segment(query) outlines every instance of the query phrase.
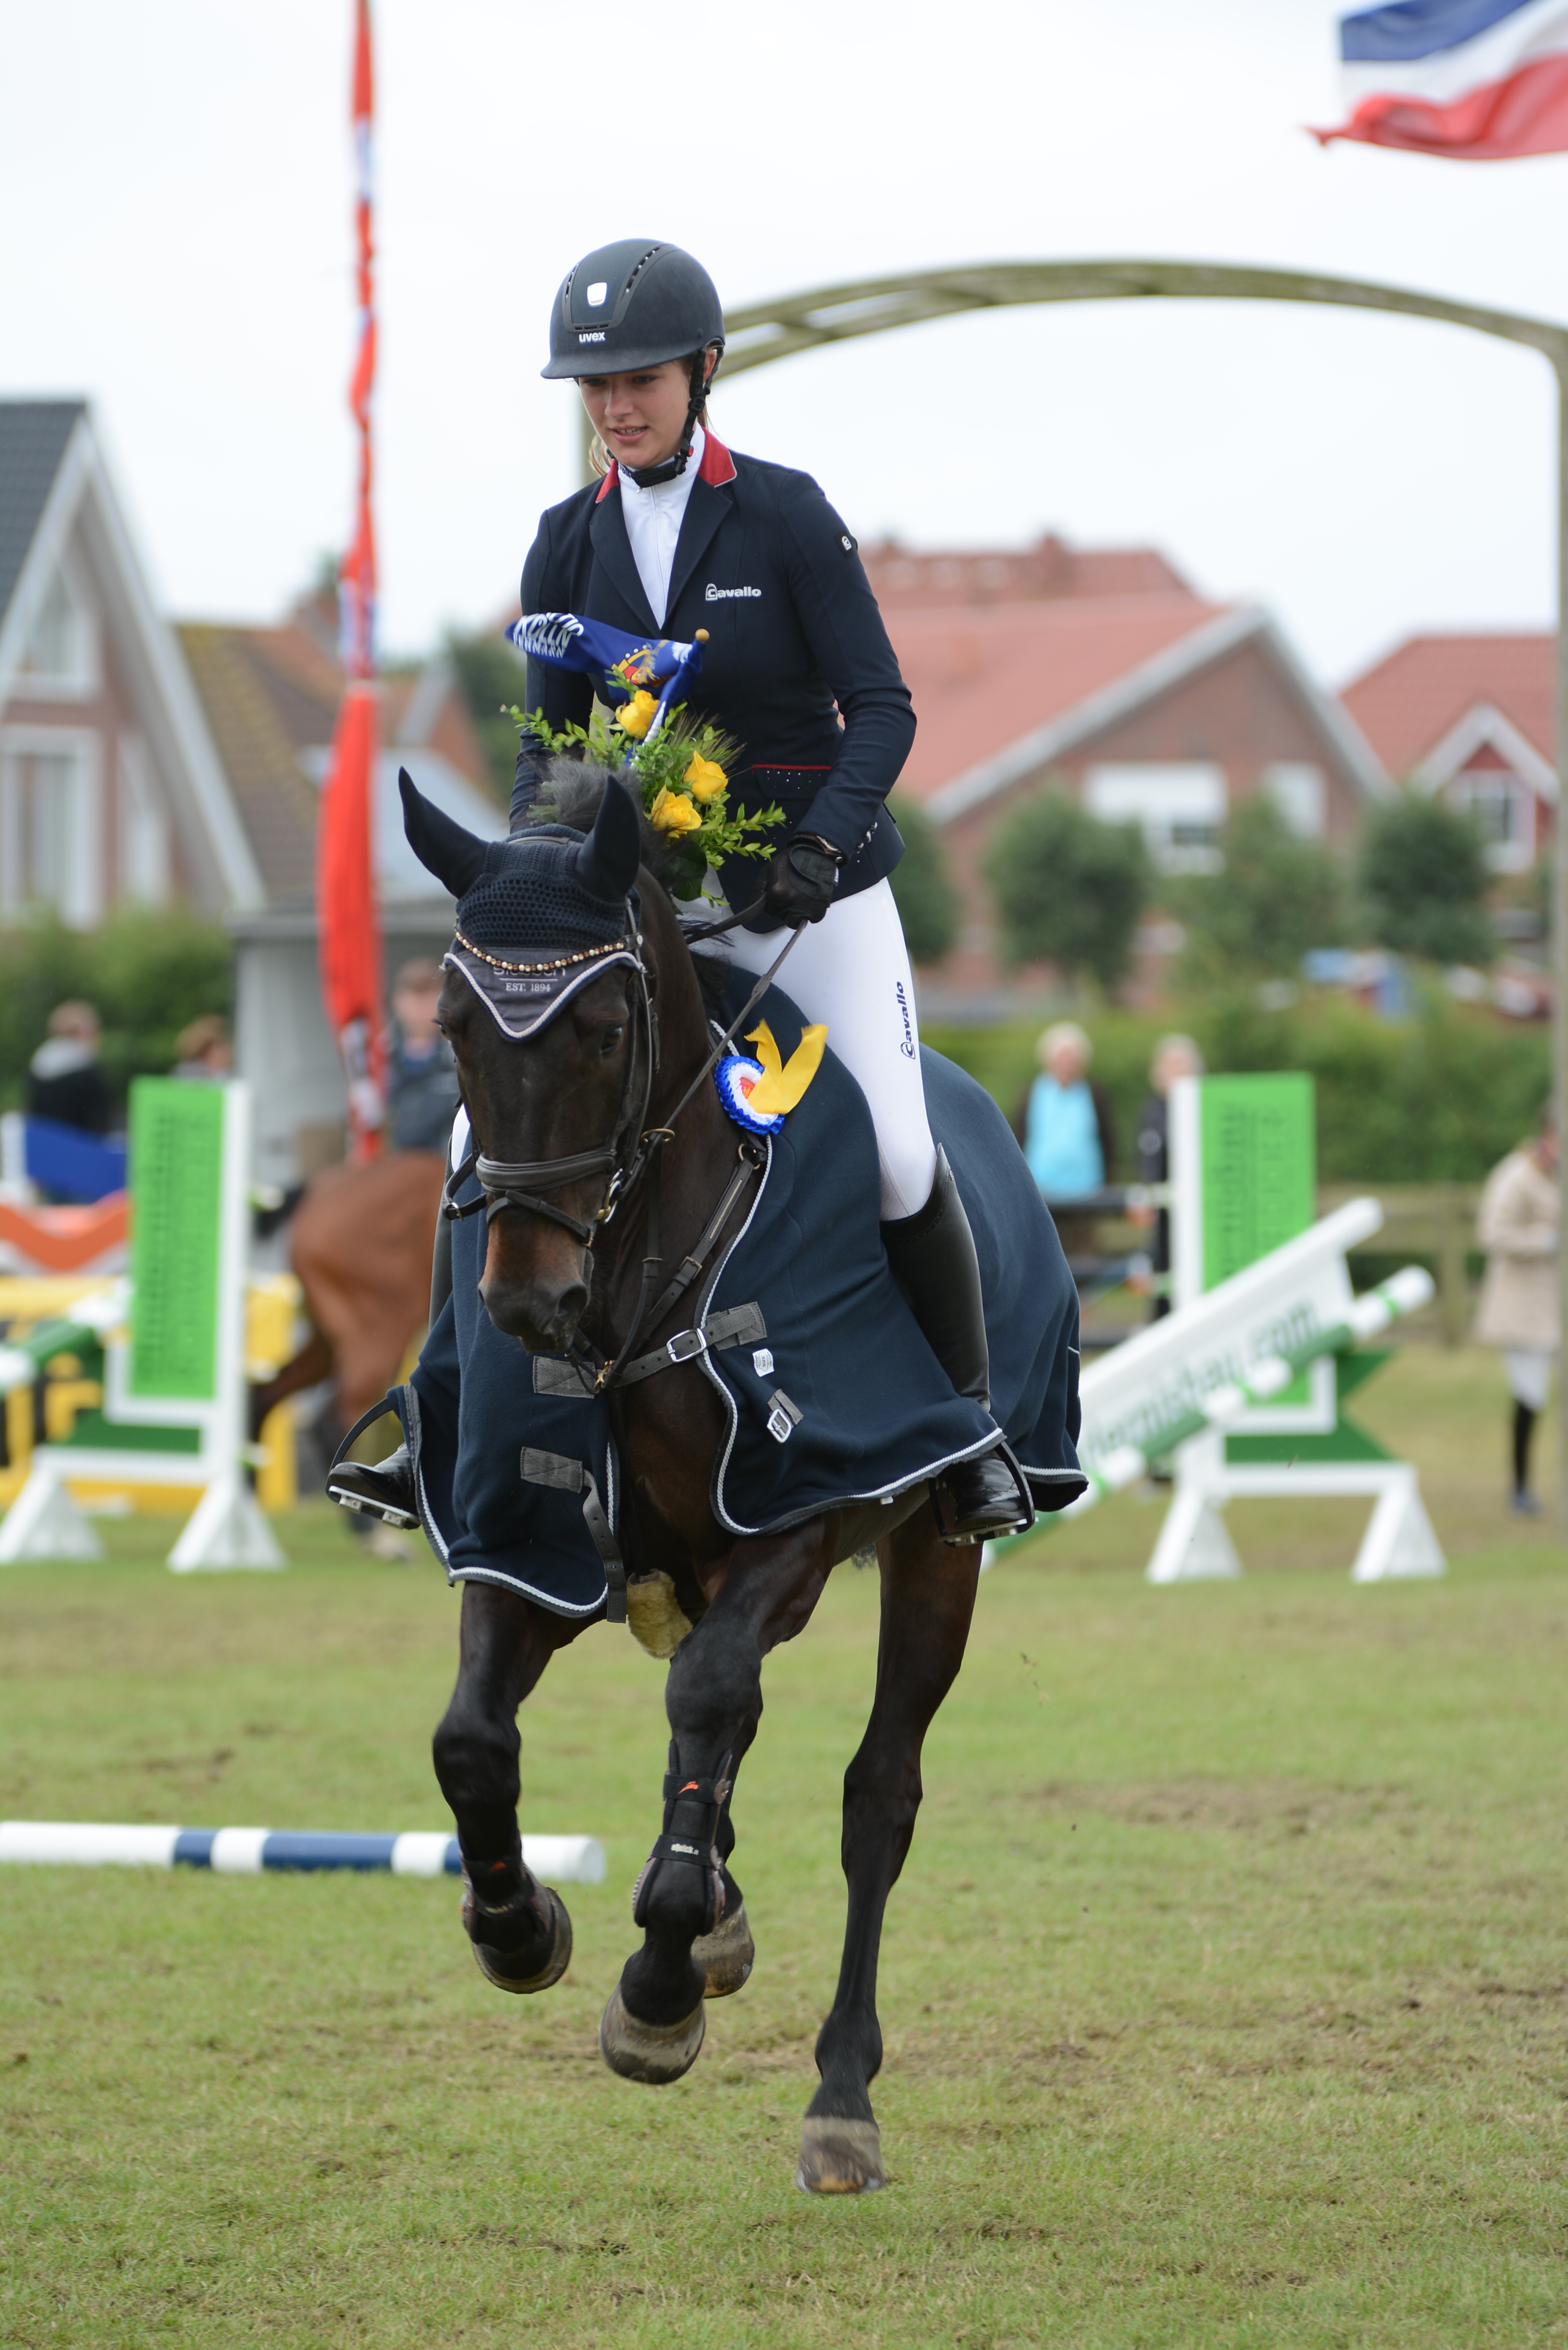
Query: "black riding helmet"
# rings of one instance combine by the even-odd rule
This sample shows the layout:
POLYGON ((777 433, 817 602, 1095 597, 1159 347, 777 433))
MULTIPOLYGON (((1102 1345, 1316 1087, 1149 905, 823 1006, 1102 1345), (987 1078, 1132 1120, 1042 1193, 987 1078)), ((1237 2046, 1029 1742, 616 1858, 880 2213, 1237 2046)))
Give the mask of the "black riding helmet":
POLYGON ((693 431, 705 394, 705 357, 711 347, 722 352, 725 338, 722 309, 714 283, 699 263, 680 247, 645 239, 625 239, 591 252, 566 276, 551 313, 550 359, 541 374, 550 380, 630 372, 680 359, 691 362, 691 400, 680 449, 660 466, 633 470, 641 486, 652 486, 684 472, 693 431))

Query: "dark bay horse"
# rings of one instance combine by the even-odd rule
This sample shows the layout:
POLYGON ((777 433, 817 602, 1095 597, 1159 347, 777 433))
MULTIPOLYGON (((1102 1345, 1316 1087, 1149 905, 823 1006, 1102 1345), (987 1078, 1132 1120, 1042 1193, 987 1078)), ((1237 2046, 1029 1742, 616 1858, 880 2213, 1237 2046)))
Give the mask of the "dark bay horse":
MULTIPOLYGON (((621 1391, 622 1512, 633 1586, 667 1575, 691 1627, 673 1652, 666 1696, 671 1739, 661 1833, 633 1898, 643 1943, 628 1960, 601 2020, 601 2049, 614 2071, 649 2084, 679 2079, 701 2049, 704 1998, 740 1988, 753 1955, 740 1887, 732 1870, 731 1790, 759 1726, 763 1659, 805 1628, 835 1565, 875 1545, 883 1599, 875 1698, 864 1738, 846 1773, 842 1850, 849 1904, 837 1991, 815 2047, 820 2083, 805 2121, 797 2182, 818 2192, 856 2193, 884 2183, 870 2086, 882 2061, 875 1991, 883 1910, 909 1851, 920 1798, 922 1738, 961 1665, 975 1595, 981 1551, 944 1544, 922 1485, 887 1505, 836 1509, 777 1535, 738 1540, 714 1518, 709 1487, 722 1424, 718 1401, 696 1365, 680 1365, 621 1391)), ((620 895, 638 889, 651 1024, 640 1003, 642 976, 622 962, 590 978, 525 1042, 508 1037, 463 972, 449 962, 438 1015, 456 1055, 491 1211, 480 1293, 492 1322, 532 1353, 556 1354, 583 1340, 612 1361, 630 1338, 650 1349, 690 1317, 691 1298, 638 1327, 654 1254, 656 1289, 702 1237, 737 1166, 737 1134, 703 1073, 712 1040, 695 964, 665 890, 639 858, 647 844, 632 800, 617 781, 587 778, 558 800, 563 821, 591 831, 581 852, 620 895), (640 1136, 663 1132, 658 1246, 649 1243, 650 1175, 630 1181, 604 1222, 610 1157, 623 1171, 640 1136), (563 1181, 561 1163, 582 1156, 581 1178, 563 1181)), ((432 1745, 438 1778, 455 1816, 468 1883, 463 1918, 488 1979, 514 1992, 543 1990, 560 1978, 570 1957, 570 1924, 558 1895, 532 1877, 520 1857, 518 1710, 555 1654, 584 1627, 494 1584, 464 1583, 458 1682, 432 1745)), ((405 788, 410 840, 460 901, 481 871, 485 848, 405 788)), ((544 968, 559 945, 542 929, 515 941, 522 967, 544 968)), ((754 1194, 754 1177, 735 1200, 712 1246, 739 1226, 754 1194)))

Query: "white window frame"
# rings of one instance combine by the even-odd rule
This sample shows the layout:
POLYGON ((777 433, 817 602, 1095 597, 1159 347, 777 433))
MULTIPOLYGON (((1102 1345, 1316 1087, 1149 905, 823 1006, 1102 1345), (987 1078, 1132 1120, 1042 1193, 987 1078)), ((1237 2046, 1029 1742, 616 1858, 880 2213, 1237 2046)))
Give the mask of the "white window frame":
POLYGON ((119 854, 119 899, 123 902, 156 908, 168 904, 171 894, 171 832, 167 815, 161 803, 150 754, 140 735, 129 732, 121 733, 117 745, 118 775, 117 824, 119 854))
POLYGON ((1229 811, 1229 784, 1224 768, 1209 761, 1104 762, 1086 768, 1084 780, 1084 805, 1101 821, 1140 824, 1153 862, 1163 873, 1217 873, 1223 869, 1223 854, 1218 841, 1229 811))
POLYGON ((1489 869, 1497 873, 1520 873, 1531 870, 1536 857, 1534 801, 1536 796, 1529 782, 1510 768, 1462 769, 1454 775, 1443 796, 1465 811, 1473 811, 1480 801, 1504 802, 1512 811, 1521 812, 1528 820, 1529 843, 1521 837, 1486 840, 1485 856, 1489 869))
POLYGON ((67 546, 27 616, 23 658, 26 662, 37 617, 57 583, 63 587, 72 614, 72 655, 70 670, 60 673, 37 672, 24 667, 16 673, 11 689, 18 700, 78 702, 95 699, 101 686, 101 650, 97 610, 82 567, 67 546))
POLYGON ((104 866, 103 744, 99 732, 88 728, 20 724, 0 728, 0 852, 5 858, 0 880, 5 915, 14 918, 40 901, 29 894, 29 877, 18 874, 23 830, 20 761, 38 757, 71 758, 76 764, 71 787, 74 805, 66 820, 81 853, 68 859, 60 895, 54 902, 60 920, 71 928, 91 929, 101 920, 104 911, 104 866))
POLYGON ((1324 840, 1327 827, 1327 778, 1322 766, 1304 761, 1271 762, 1262 772, 1262 787, 1295 838, 1311 841, 1324 840))

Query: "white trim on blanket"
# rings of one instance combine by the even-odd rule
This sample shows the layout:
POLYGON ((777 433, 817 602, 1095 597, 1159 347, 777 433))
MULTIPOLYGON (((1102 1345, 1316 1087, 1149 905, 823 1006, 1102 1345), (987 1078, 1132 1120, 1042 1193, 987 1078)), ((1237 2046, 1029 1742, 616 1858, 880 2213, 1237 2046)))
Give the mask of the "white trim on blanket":
MULTIPOLYGON (((958 1462, 982 1455, 993 1447, 998 1431, 983 1435, 968 1447, 934 1460, 889 1483, 815 1502, 805 1507, 754 1526, 732 1517, 725 1503, 724 1481, 738 1436, 739 1408, 734 1396, 715 1367, 710 1352, 699 1357, 702 1369, 714 1387, 728 1415, 728 1434, 714 1466, 710 1501, 721 1523, 731 1533, 746 1537, 779 1534, 837 1508, 890 1502, 915 1487, 930 1482, 958 1462)), ((766 1164, 749 1214, 713 1267, 701 1290, 699 1307, 692 1320, 704 1330, 711 1302, 731 1257, 745 1237, 760 1209, 774 1166, 772 1138, 768 1138, 766 1164)))

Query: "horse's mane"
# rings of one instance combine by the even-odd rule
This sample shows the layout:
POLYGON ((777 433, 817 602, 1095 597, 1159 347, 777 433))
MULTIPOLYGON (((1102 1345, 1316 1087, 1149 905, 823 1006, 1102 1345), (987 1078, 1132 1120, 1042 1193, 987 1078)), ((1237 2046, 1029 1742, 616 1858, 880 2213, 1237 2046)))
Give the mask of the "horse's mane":
MULTIPOLYGON (((587 834, 591 831, 607 788, 628 789, 622 776, 601 764, 558 754, 540 762, 540 792, 528 817, 529 822, 561 824, 587 834)), ((693 952, 691 959, 707 1009, 717 1010, 723 993, 728 967, 723 958, 711 953, 693 952)), ((669 864, 670 844, 639 810, 643 867, 666 891, 665 876, 669 864)))
MULTIPOLYGON (((586 834, 591 831, 607 789, 612 786, 629 789, 623 778, 601 764, 557 754, 539 763, 539 793, 527 816, 527 823, 561 824, 586 834)), ((662 881, 667 855, 667 843, 639 810, 642 838, 642 863, 662 881)))

